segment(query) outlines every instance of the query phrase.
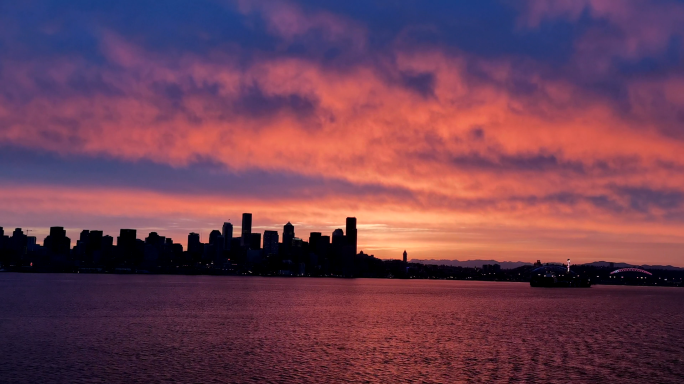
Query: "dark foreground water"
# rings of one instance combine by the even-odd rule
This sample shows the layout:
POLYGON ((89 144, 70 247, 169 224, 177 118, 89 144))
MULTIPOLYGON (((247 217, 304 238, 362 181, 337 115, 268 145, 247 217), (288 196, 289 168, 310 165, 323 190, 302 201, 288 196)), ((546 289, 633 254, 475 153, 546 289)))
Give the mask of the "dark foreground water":
POLYGON ((314 382, 325 383, 350 382, 390 383, 411 382, 492 382, 681 383, 684 377, 684 289, 668 288, 620 287, 598 286, 587 289, 543 289, 517 283, 281 278, 27 274, 0 273, 0 383, 131 383, 314 382))

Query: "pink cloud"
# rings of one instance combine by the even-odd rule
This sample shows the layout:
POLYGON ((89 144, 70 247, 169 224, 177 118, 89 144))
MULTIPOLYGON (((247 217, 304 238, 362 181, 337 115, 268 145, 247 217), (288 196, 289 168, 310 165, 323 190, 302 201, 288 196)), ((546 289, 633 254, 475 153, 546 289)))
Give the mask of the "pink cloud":
POLYGON ((655 2, 643 0, 628 1, 616 0, 528 0, 527 11, 522 20, 524 25, 531 28, 537 27, 544 20, 561 18, 576 22, 585 13, 595 19, 605 20, 617 30, 607 31, 595 28, 590 30, 577 44, 578 51, 587 55, 598 55, 598 57, 613 55, 628 58, 640 58, 647 55, 660 53, 667 48, 673 36, 684 36, 684 5, 676 2, 655 2))
MULTIPOLYGON (((525 250, 515 246, 515 230, 550 231, 557 244, 573 244, 595 233, 624 240, 637 233, 647 242, 662 239, 681 241, 682 224, 667 217, 679 211, 654 205, 644 212, 630 209, 634 197, 616 190, 616 185, 684 192, 682 144, 663 132, 663 125, 676 123, 673 112, 661 109, 664 100, 671 108, 684 107, 682 79, 632 81, 625 84, 629 101, 635 107, 628 116, 615 109, 612 103, 567 80, 543 76, 541 66, 533 66, 524 79, 533 91, 527 93, 511 90, 520 75, 511 59, 489 60, 432 48, 407 52, 397 48, 389 55, 373 57, 383 65, 359 63, 341 71, 311 60, 258 53, 248 67, 237 63, 236 52, 216 51, 205 57, 187 53, 176 59, 146 51, 123 37, 110 33, 102 40, 101 51, 111 66, 93 67, 76 59, 55 60, 47 67, 41 62, 4 62, 3 82, 32 96, 21 102, 7 99, 0 103, 0 143, 61 153, 113 158, 129 161, 148 160, 180 167, 207 158, 236 171, 259 169, 402 188, 412 193, 413 200, 379 194, 361 201, 337 195, 316 201, 281 200, 264 202, 254 199, 226 202, 225 196, 183 196, 145 191, 8 186, 0 187, 0 201, 7 203, 4 213, 28 212, 85 213, 110 217, 125 216, 179 218, 217 222, 246 208, 276 223, 296 218, 318 229, 353 212, 364 222, 379 225, 379 231, 370 231, 365 244, 388 258, 393 253, 382 245, 401 238, 414 247, 444 255, 454 246, 443 237, 459 236, 459 228, 476 228, 490 239, 500 235, 507 239, 485 248, 482 241, 463 246, 462 251, 480 255, 513 250, 521 256, 525 250), (70 90, 69 81, 76 76, 95 76, 118 92, 81 93, 70 90), (428 96, 400 82, 405 75, 423 75, 432 94, 428 96), (34 78, 38 72, 49 81, 57 94, 44 91, 34 78), (605 199, 619 208, 602 207, 590 198, 605 199), (476 66, 482 77, 472 76, 468 66, 476 66), (414 232, 387 235, 394 228, 414 232)), ((579 64, 600 67, 610 54, 631 58, 663 49, 671 34, 681 30, 672 20, 681 17, 680 8, 647 7, 642 3, 584 1, 530 2, 527 27, 534 27, 547 18, 577 19, 584 12, 606 19, 624 32, 618 40, 593 29, 577 43, 579 64), (668 13, 656 27, 651 21, 668 13)), ((362 26, 325 12, 310 13, 285 2, 241 2, 241 11, 264 14, 271 32, 288 40, 316 30, 327 40, 352 40, 362 50, 367 33, 362 26)), ((543 238, 532 245, 534 252, 558 253, 543 238)))
POLYGON ((367 32, 363 26, 353 21, 325 11, 307 12, 296 4, 287 1, 239 0, 237 4, 240 11, 246 14, 258 12, 267 21, 271 33, 283 38, 290 40, 315 30, 318 37, 333 41, 345 40, 352 41, 356 49, 362 49, 365 45, 367 32))

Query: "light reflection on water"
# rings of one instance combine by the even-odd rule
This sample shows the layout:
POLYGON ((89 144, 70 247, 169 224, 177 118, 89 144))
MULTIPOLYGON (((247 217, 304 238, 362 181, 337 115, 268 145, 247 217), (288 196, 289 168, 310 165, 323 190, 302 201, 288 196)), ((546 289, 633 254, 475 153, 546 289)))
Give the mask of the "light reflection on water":
POLYGON ((0 382, 18 383, 245 382, 366 382, 377 383, 426 382, 680 382, 684 374, 684 291, 676 288, 595 286, 589 289, 542 289, 519 283, 355 279, 327 279, 181 276, 16 274, 0 273, 0 382))

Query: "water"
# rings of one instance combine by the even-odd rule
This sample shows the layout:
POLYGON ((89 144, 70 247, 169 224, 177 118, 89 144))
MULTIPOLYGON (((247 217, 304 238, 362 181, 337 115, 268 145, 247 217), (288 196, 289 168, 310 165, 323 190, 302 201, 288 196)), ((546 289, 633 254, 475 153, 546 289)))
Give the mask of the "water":
POLYGON ((325 383, 354 382, 383 383, 420 382, 543 382, 680 383, 684 377, 684 289, 596 286, 589 289, 542 289, 518 283, 427 281, 171 276, 23 274, 0 273, 0 383, 133 383, 314 382, 325 383))

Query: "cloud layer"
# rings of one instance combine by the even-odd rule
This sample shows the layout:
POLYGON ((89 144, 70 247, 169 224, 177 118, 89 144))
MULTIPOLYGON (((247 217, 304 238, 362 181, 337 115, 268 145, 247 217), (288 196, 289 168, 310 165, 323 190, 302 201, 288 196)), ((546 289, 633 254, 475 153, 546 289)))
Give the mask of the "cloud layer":
POLYGON ((535 1, 435 2, 427 6, 413 2, 261 1, 204 1, 190 3, 141 1, 105 4, 77 1, 1 2, 0 31, 0 194, 3 225, 44 227, 67 222, 70 228, 136 226, 169 231, 182 238, 184 230, 207 230, 244 211, 253 211, 257 225, 270 228, 291 220, 304 230, 332 230, 349 214, 368 226, 360 236, 361 246, 383 257, 398 257, 398 250, 413 249, 412 256, 536 260, 613 258, 632 262, 683 264, 684 242, 684 140, 684 3, 677 1, 535 1))

